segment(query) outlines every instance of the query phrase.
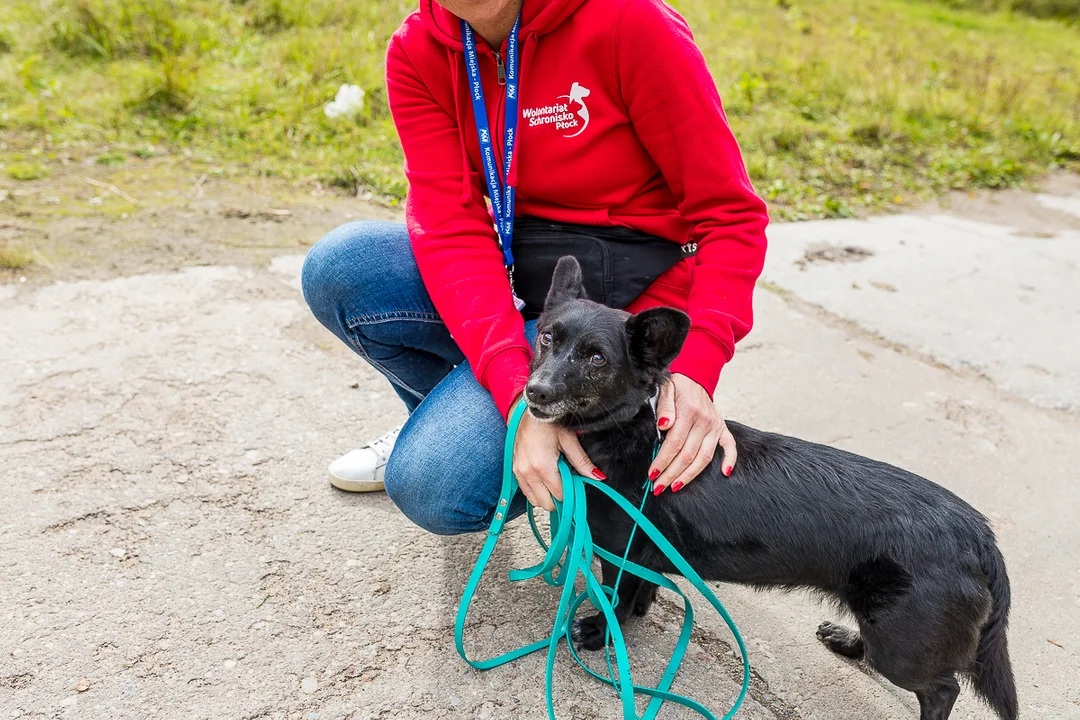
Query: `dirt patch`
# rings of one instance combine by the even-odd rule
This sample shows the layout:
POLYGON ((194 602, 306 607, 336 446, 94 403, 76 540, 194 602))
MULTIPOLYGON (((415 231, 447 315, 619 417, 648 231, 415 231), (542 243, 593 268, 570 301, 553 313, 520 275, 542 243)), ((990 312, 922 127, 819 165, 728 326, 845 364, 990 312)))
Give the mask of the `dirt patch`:
POLYGON ((356 198, 310 182, 292 184, 277 178, 246 177, 182 159, 135 160, 118 169, 89 164, 73 164, 47 178, 22 182, 0 177, 0 249, 10 262, 0 262, 0 283, 40 283, 58 280, 103 279, 207 265, 259 266, 284 253, 301 253, 333 227, 355 219, 402 220, 397 209, 356 198))
POLYGON ((840 246, 819 243, 808 248, 803 257, 795 261, 795 265, 804 268, 808 265, 816 263, 840 263, 859 262, 873 256, 873 252, 864 248, 852 245, 840 246))
POLYGON ((928 204, 918 209, 921 214, 946 214, 977 221, 1015 227, 1017 235, 1035 238, 1051 238, 1063 231, 1080 229, 1080 217, 1039 203, 1036 191, 1058 196, 1080 195, 1080 176, 1070 172, 1060 171, 1049 175, 1029 189, 1013 189, 998 191, 954 192, 943 200, 928 204))

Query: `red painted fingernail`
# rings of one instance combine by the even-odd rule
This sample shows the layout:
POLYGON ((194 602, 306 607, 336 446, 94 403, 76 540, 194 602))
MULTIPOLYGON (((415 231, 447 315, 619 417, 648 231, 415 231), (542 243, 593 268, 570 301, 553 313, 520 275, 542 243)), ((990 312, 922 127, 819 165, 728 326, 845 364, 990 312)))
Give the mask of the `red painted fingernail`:
POLYGON ((654 481, 659 477, 660 473, 659 469, 654 469, 650 472, 649 477, 649 481, 654 481))
POLYGON ((593 468, 592 475, 597 479, 602 481, 607 479, 606 475, 597 468, 593 468))
POLYGON ((661 417, 658 421, 658 427, 663 429, 670 423, 669 419, 665 417, 661 417))
POLYGON ((733 466, 728 466, 730 467, 726 468, 724 472, 725 476, 726 476, 730 477, 733 471, 733 466))
POLYGON ((672 490, 673 492, 677 492, 682 488, 684 484, 680 481, 676 481, 676 482, 672 484, 672 490))
POLYGON ((663 491, 665 487, 666 486, 660 485, 655 485, 654 488, 653 492, 654 496, 659 496, 663 491))

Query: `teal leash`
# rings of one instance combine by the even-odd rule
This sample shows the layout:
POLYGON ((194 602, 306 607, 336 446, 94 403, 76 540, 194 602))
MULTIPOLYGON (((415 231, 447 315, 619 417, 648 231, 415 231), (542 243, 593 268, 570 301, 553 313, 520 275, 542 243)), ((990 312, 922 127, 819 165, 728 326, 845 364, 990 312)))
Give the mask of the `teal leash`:
MULTIPOLYGON (((620 601, 619 591, 625 568, 638 527, 637 521, 631 529, 611 593, 613 609, 617 609, 620 601)), ((608 678, 614 678, 614 671, 611 662, 611 633, 610 628, 605 626, 605 658, 608 670, 608 678)), ((643 514, 645 505, 649 497, 653 484, 651 480, 647 480, 642 487, 643 495, 641 502, 638 508, 638 512, 643 514)), ((659 451, 661 439, 658 432, 658 440, 653 452, 653 461, 659 451)))
POLYGON ((573 658, 587 673, 619 692, 624 720, 654 720, 663 703, 669 701, 688 707, 708 720, 717 720, 717 716, 697 701, 670 691, 690 641, 694 618, 691 602, 682 589, 668 578, 627 559, 638 527, 721 616, 737 643, 742 660, 743 676, 740 693, 722 720, 730 720, 740 708, 749 689, 750 669, 745 644, 731 616, 699 575, 643 513, 651 482, 645 484, 645 496, 638 508, 605 484, 572 472, 563 458, 558 462, 565 496, 550 514, 551 541, 546 543, 536 524, 533 506, 528 507, 530 527, 544 552, 542 561, 531 567, 509 571, 509 580, 515 582, 541 577, 552 586, 562 587, 551 636, 486 660, 472 660, 466 654, 463 641, 465 623, 470 605, 506 522, 509 505, 518 489, 512 470, 514 439, 526 405, 520 401, 511 414, 505 447, 502 489, 496 512, 481 552, 468 580, 457 613, 454 630, 455 644, 460 656, 473 668, 485 671, 546 648, 546 698, 549 720, 556 720, 553 702, 553 671, 557 647, 564 638, 573 658), (624 571, 675 593, 683 599, 684 618, 675 649, 656 688, 634 685, 625 640, 615 615, 618 587, 624 571), (622 558, 593 544, 587 521, 585 489, 590 485, 608 497, 635 522, 622 558), (587 598, 607 618, 606 653, 609 674, 605 677, 588 666, 578 655, 570 634, 578 610, 587 598), (595 556, 611 563, 619 569, 614 588, 601 585, 590 568, 595 556), (652 698, 640 718, 636 715, 635 696, 640 694, 652 698), (585 583, 585 590, 575 594, 574 585, 579 575, 585 583), (615 656, 615 668, 611 663, 611 650, 615 656))

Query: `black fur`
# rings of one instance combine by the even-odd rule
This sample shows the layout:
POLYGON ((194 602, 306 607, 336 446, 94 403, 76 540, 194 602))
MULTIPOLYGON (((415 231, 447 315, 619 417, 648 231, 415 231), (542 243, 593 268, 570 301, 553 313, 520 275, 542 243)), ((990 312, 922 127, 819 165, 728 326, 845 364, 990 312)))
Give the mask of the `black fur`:
POLYGON ((841 598, 856 615, 864 618, 867 623, 875 623, 875 618, 885 614, 898 603, 911 588, 911 574, 890 557, 883 555, 870 560, 859 563, 850 571, 847 584, 841 598))
MULTIPOLYGON (((910 472, 844 451, 728 422, 740 452, 732 477, 723 477, 719 456, 691 485, 649 499, 644 512, 705 579, 768 588, 809 588, 831 597, 854 614, 859 632, 824 622, 817 635, 834 652, 866 662, 895 684, 917 694, 924 720, 947 720, 959 691, 956 674, 969 676, 976 690, 1003 720, 1017 718, 1017 703, 1006 638, 1010 596, 1004 563, 986 519, 952 492, 910 472)), ((576 259, 561 259, 542 317, 527 398, 533 415, 584 432, 582 443, 592 461, 608 475, 609 483, 634 504, 639 504, 656 436, 655 416, 647 402, 683 343, 690 323, 684 314, 664 307, 633 316, 584 300, 576 259)), ((630 521, 602 493, 589 491, 589 522, 595 542, 620 556, 629 537, 630 521)), ((647 611, 657 587, 624 574, 617 613, 620 620, 647 611)), ((640 532, 629 555, 634 561, 666 574, 676 570, 640 532)), ((573 636, 582 648, 599 649, 604 641, 604 618, 598 615, 577 621, 573 636)), ((605 584, 613 581, 613 567, 602 562, 605 584)))

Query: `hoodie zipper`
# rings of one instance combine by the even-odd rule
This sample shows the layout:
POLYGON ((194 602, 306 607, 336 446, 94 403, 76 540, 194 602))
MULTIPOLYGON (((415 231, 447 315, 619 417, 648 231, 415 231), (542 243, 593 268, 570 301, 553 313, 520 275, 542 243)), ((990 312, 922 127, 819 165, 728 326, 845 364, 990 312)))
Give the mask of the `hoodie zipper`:
POLYGON ((502 86, 506 85, 506 71, 503 59, 501 53, 498 51, 494 51, 497 72, 498 84, 502 86))

